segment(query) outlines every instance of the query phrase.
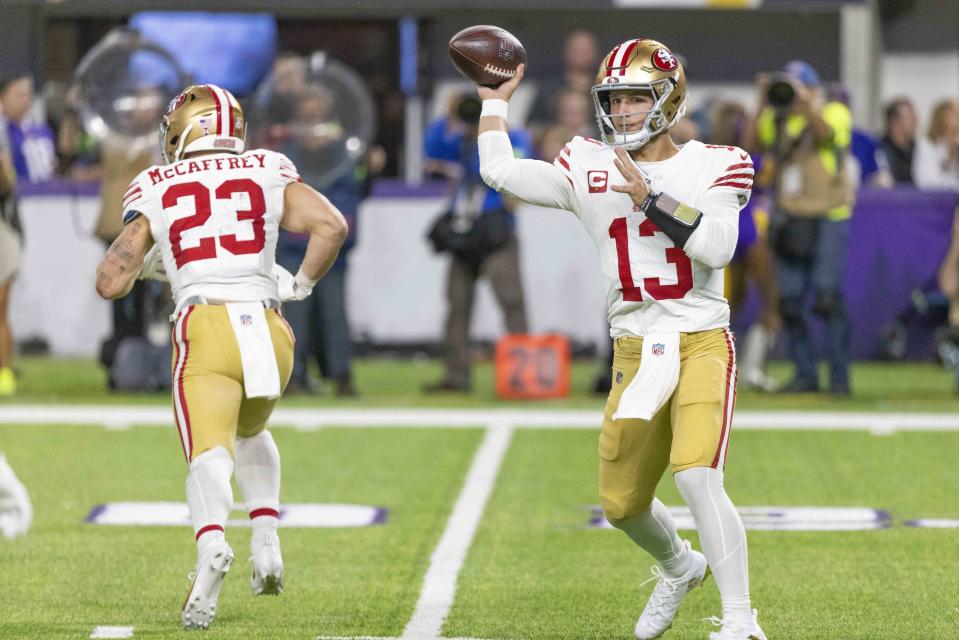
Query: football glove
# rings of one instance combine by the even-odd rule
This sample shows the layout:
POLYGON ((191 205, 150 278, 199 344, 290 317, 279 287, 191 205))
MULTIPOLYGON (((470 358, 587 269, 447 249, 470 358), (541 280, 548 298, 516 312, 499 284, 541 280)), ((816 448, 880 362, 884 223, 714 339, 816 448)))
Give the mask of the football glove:
POLYGON ((137 277, 138 280, 150 279, 168 283, 168 278, 166 274, 158 244, 154 244, 144 257, 140 272, 137 277))
POLYGON ((309 279, 302 271, 298 271, 295 277, 287 270, 275 262, 273 269, 273 275, 277 282, 278 290, 278 296, 281 302, 304 300, 310 295, 317 281, 309 279))

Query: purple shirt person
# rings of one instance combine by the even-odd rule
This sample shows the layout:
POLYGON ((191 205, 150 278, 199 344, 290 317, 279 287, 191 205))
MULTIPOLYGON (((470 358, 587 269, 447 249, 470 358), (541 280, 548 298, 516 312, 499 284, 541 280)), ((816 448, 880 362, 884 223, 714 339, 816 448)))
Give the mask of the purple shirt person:
POLYGON ((0 81, 0 108, 3 118, 1 122, 5 129, 18 181, 22 182, 37 183, 49 181, 53 176, 56 165, 55 144, 53 131, 46 123, 31 117, 34 94, 33 81, 29 75, 15 75, 0 81))

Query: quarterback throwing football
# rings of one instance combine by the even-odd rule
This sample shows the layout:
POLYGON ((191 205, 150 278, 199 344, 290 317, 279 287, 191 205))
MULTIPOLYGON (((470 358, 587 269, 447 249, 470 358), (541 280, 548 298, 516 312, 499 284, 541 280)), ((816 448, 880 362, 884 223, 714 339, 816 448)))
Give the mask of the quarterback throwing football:
POLYGON ((724 490, 723 477, 735 398, 736 362, 727 301, 723 298, 723 269, 735 252, 739 211, 750 197, 753 169, 748 153, 736 147, 712 147, 693 140, 678 148, 667 133, 685 113, 686 83, 682 65, 665 45, 649 39, 631 39, 617 46, 603 59, 592 92, 602 142, 575 136, 552 163, 514 158, 506 131, 507 105, 524 72, 521 64, 513 78, 496 88, 477 87, 484 104, 479 131, 481 172, 488 185, 534 204, 568 210, 578 217, 596 245, 607 284, 608 317, 614 342, 613 386, 607 402, 599 442, 600 469, 599 494, 606 518, 655 558, 653 592, 634 629, 638 640, 658 638, 670 627, 685 595, 713 572, 721 595, 724 617, 712 619, 722 629, 709 635, 714 640, 765 640, 749 598, 746 536, 740 517, 724 490), (655 488, 668 464, 694 518, 704 548, 701 554, 680 539, 668 509, 655 497, 655 488))
POLYGON ((147 168, 130 185, 123 200, 123 230, 98 266, 96 288, 101 297, 113 299, 127 295, 138 277, 164 277, 170 281, 175 302, 173 385, 174 416, 187 464, 186 496, 198 547, 198 557, 192 583, 181 614, 184 628, 207 628, 214 617, 221 584, 235 557, 225 539, 224 527, 233 504, 231 477, 234 472, 252 522, 252 593, 279 594, 283 587, 283 564, 277 535, 281 458, 266 423, 291 374, 294 337, 279 312, 280 301, 304 299, 332 265, 348 230, 343 216, 325 197, 301 182, 294 166, 284 155, 266 150, 245 150, 246 124, 241 106, 229 92, 214 85, 192 85, 172 101, 160 123, 160 141, 166 165, 147 168), (274 265, 278 227, 310 236, 305 258, 295 277, 274 265))

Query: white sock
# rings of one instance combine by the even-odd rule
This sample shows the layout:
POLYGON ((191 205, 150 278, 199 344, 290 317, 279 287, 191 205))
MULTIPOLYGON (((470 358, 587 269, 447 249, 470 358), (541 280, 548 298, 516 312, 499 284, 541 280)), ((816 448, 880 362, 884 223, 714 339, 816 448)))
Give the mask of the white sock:
POLYGON ((747 544, 745 531, 740 517, 725 491, 723 485, 723 473, 716 469, 700 467, 687 470, 674 474, 676 483, 691 511, 697 526, 704 554, 716 580, 723 606, 723 619, 728 620, 752 621, 749 597, 747 544))
POLYGON ((224 538, 224 528, 233 504, 233 496, 230 481, 233 470, 233 459, 224 447, 216 447, 193 458, 186 481, 186 493, 191 519, 200 551, 213 541, 224 538))
POLYGON ((638 545, 652 555, 668 575, 681 575, 688 560, 688 549, 679 537, 673 520, 668 510, 662 502, 654 498, 649 510, 618 522, 615 526, 623 531, 638 545))
POLYGON ((237 438, 235 447, 236 455, 235 471, 237 483, 244 498, 251 520, 254 541, 267 533, 275 533, 278 525, 280 482, 280 454, 269 430, 265 430, 255 436, 248 438, 237 438))

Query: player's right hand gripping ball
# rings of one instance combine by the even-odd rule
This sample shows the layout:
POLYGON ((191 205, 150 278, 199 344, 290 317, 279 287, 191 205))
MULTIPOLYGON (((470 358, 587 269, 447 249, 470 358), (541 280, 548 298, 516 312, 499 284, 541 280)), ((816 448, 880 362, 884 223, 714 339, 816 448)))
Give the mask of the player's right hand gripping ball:
POLYGON ((527 56, 524 47, 517 38, 507 31, 498 27, 489 25, 477 25, 461 30, 450 39, 448 49, 452 62, 462 74, 477 84, 494 88, 513 77, 519 64, 526 64, 527 56))

